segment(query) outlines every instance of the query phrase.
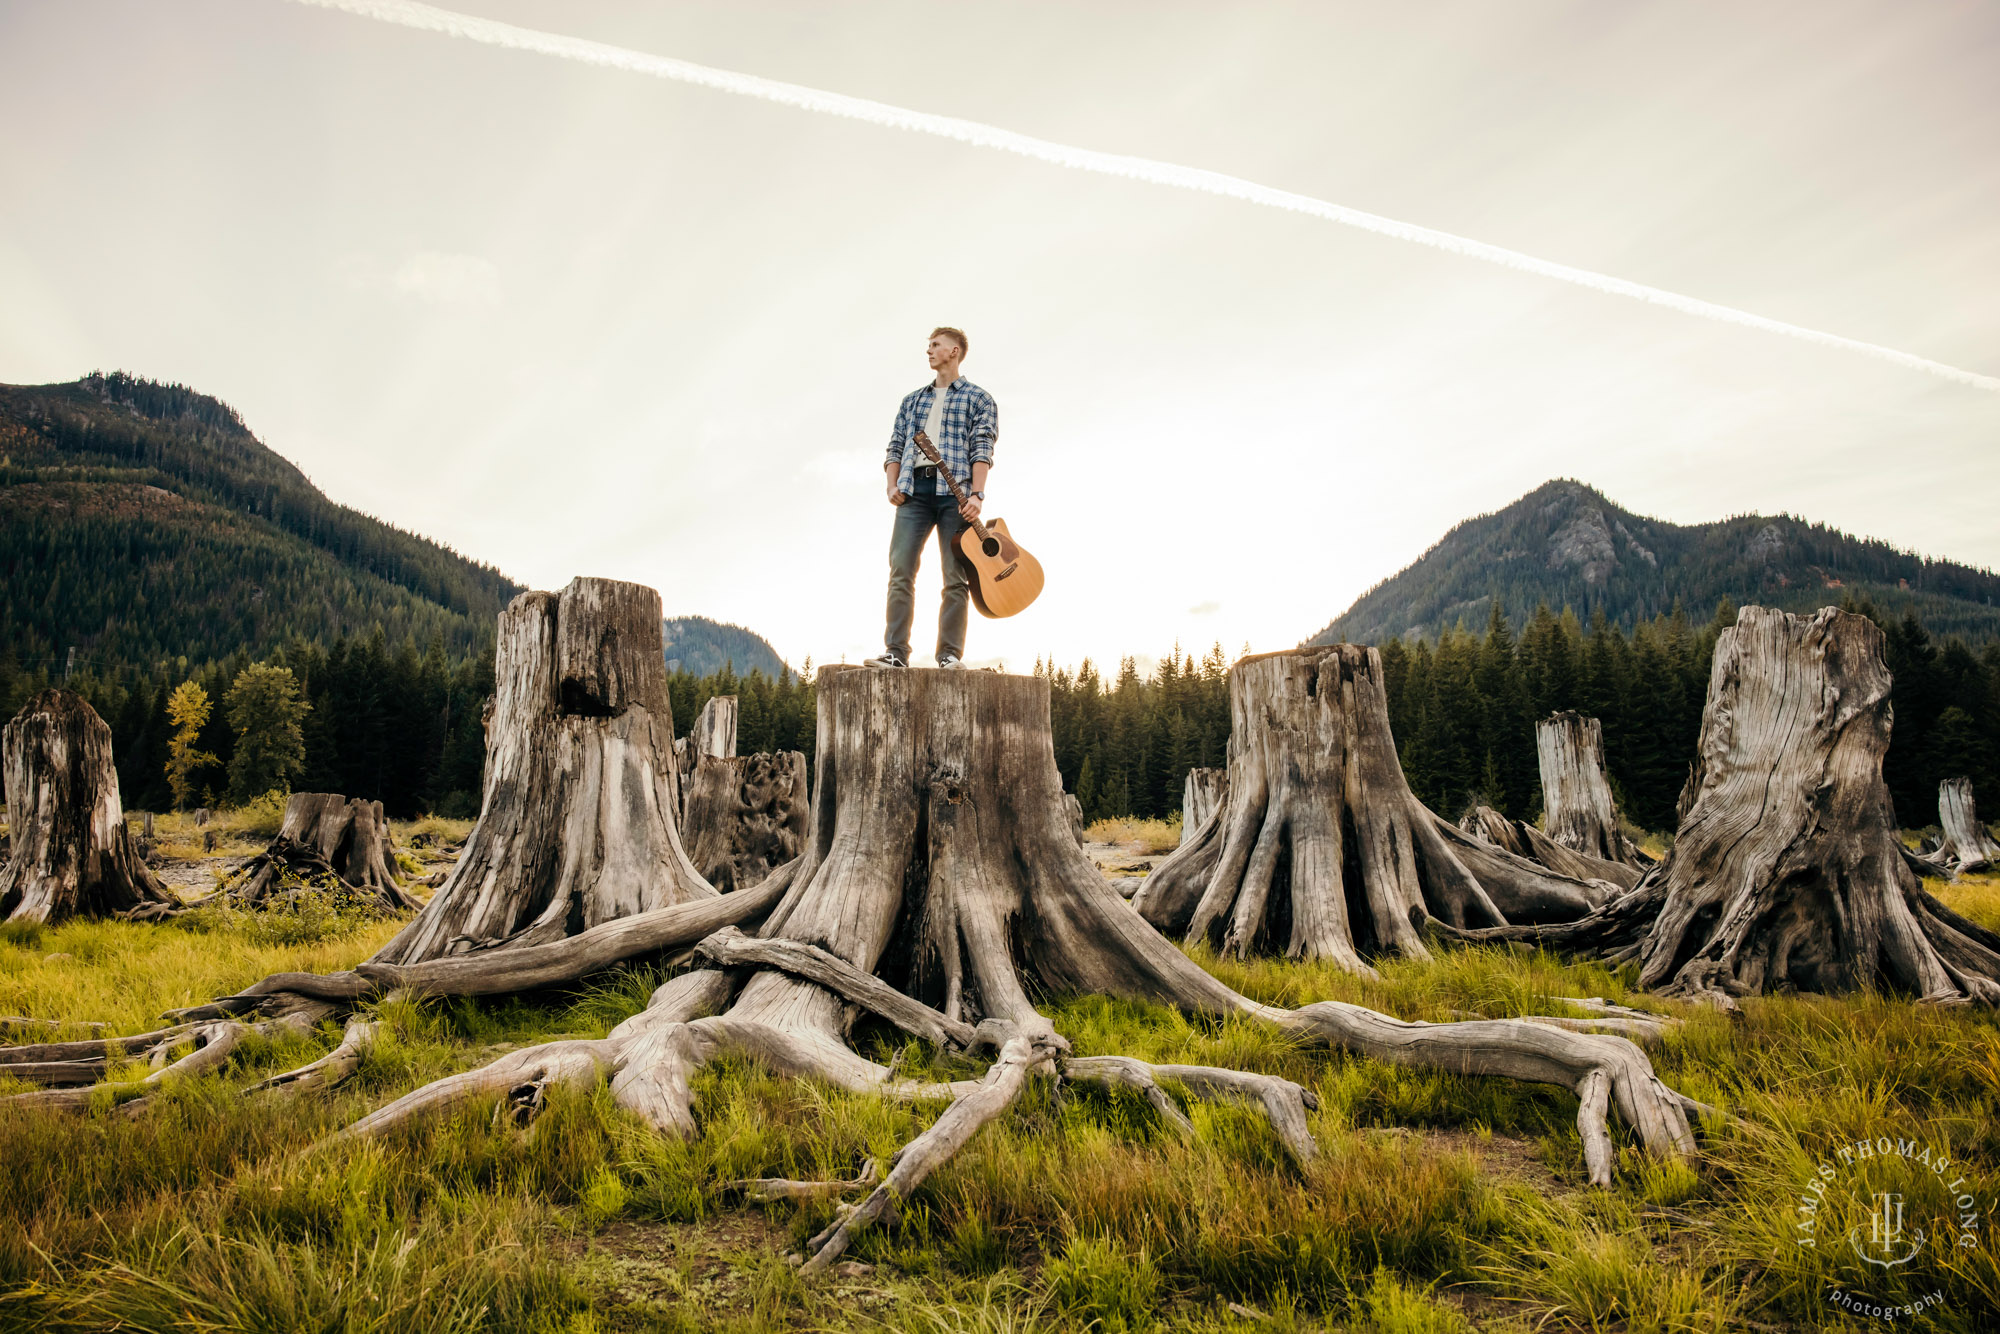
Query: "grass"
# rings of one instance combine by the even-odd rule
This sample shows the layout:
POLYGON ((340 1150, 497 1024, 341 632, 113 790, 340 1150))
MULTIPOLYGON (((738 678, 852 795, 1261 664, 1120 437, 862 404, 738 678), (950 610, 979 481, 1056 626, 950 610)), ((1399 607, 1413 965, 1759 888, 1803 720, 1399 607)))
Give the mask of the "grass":
MULTIPOLYGON (((1821 1249, 1796 1244, 1799 1185, 1843 1143, 1884 1134, 1920 1140, 1951 1156, 1980 1202, 2000 1196, 2000 1038, 1992 1016, 1875 996, 1753 999, 1735 1021, 1634 995, 1629 973, 1494 949, 1386 963, 1378 980, 1288 961, 1206 962, 1235 987, 1265 1000, 1348 999, 1413 1019, 1545 1012, 1562 996, 1599 995, 1688 1017, 1655 1062, 1674 1087, 1737 1111, 1745 1126, 1710 1126, 1694 1164, 1653 1164, 1625 1144, 1615 1190, 1586 1189, 1568 1092, 1301 1051, 1258 1023, 1195 1021, 1147 1003, 1053 998, 1048 1011, 1080 1051, 1265 1069, 1314 1088, 1321 1159, 1295 1166, 1262 1120, 1237 1107, 1188 1104, 1198 1134, 1182 1141, 1132 1097, 1041 1085, 906 1202, 899 1225, 863 1237, 851 1256, 872 1270, 808 1286, 781 1257, 831 1218, 831 1204, 746 1206, 726 1183, 750 1175, 843 1176, 906 1141, 938 1114, 722 1061, 697 1077, 698 1140, 663 1140, 614 1108, 604 1088, 560 1092, 532 1128, 498 1127, 481 1107, 375 1146, 321 1145, 328 1133, 398 1093, 526 1042, 601 1034, 645 1002, 658 974, 618 972, 585 990, 482 1003, 382 1002, 387 1036, 347 1087, 322 1096, 239 1095, 242 1084, 326 1050, 335 1033, 254 1046, 225 1074, 179 1085, 144 1117, 0 1111, 0 1330, 982 1330, 1710 1331, 1843 1326, 1825 1296, 1834 1283, 1891 1298, 1944 1292, 1922 1329, 1990 1329, 2000 1305, 1994 1241, 1930 1248, 1904 1271, 1862 1278, 1837 1238, 1866 1223, 1868 1191, 1903 1193, 1914 1219, 1938 1214, 1937 1185, 1898 1157, 1867 1164, 1859 1197, 1828 1206, 1821 1249)), ((238 921, 200 929, 108 923, 0 933, 0 1012, 145 1028, 160 1009, 211 997, 279 968, 338 969, 369 954, 397 924, 357 923, 311 943, 275 944, 238 921)), ((864 1027, 863 1046, 939 1076, 978 1068, 864 1027)), ((2000 878, 1932 887, 1968 917, 2000 916, 2000 878)))
POLYGON ((1123 817, 1100 819, 1089 825, 1085 832, 1086 841, 1118 845, 1131 855, 1158 855, 1173 851, 1179 844, 1182 832, 1181 813, 1175 812, 1166 819, 1123 817))

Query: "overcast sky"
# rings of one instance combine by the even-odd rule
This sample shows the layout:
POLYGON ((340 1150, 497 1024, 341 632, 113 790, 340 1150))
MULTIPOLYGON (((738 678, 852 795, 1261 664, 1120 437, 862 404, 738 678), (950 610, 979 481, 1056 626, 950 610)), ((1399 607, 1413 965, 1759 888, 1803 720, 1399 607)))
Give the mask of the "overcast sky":
MULTIPOLYGON (((1047 593, 1023 616, 972 625, 973 661, 1159 655, 1170 645, 1285 648, 1422 553, 1453 523, 1568 475, 1638 512, 1680 522, 1785 510, 1931 554, 2000 566, 2000 394, 1768 334, 1732 328, 1303 217, 271 0, 0 0, 0 382, 50 382, 113 367, 215 393, 335 499, 438 539, 544 589, 588 573, 654 584, 668 610, 746 623, 792 660, 856 660, 878 649, 889 522, 878 465, 898 398, 927 379, 922 344, 939 322, 969 330, 968 376, 998 397, 1002 429, 988 503, 1048 568, 1047 593)), ((2000 6, 1985 3, 953 4, 608 3, 597 0, 462 0, 467 13, 1238 176, 1996 375, 2000 340, 2000 6)), ((920 585, 919 654, 934 634, 935 550, 920 585)))

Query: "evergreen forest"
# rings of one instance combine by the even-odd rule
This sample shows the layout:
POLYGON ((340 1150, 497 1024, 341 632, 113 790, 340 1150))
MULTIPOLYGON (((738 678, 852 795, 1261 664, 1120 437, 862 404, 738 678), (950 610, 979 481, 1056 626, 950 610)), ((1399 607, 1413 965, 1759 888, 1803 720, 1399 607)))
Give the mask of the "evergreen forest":
MULTIPOLYGON (((1538 608, 1518 635, 1497 606, 1483 634, 1456 628, 1433 642, 1392 639, 1381 646, 1391 720, 1408 780, 1421 801, 1454 818, 1475 801, 1532 821, 1541 807, 1533 724, 1555 710, 1574 709, 1602 720, 1609 772, 1624 815, 1645 829, 1669 831, 1695 749, 1716 636, 1736 615, 1727 602, 1699 625, 1677 609, 1624 632, 1598 613, 1586 626, 1571 612, 1538 608)), ((493 649, 454 657, 440 637, 391 645, 380 627, 325 647, 297 636, 258 661, 290 670, 309 709, 303 719, 304 762, 292 787, 380 799, 391 816, 477 814, 485 743, 481 715, 493 687, 493 649)), ((1089 818, 1168 816, 1179 809, 1186 771, 1226 763, 1229 659, 1218 644, 1198 659, 1176 646, 1143 678, 1129 657, 1108 680, 1088 659, 1076 669, 1034 665, 1049 682, 1057 767, 1089 818)), ((1860 601, 1849 605, 1882 625, 1894 686, 1895 724, 1884 772, 1902 822, 1914 828, 1935 824, 1937 783, 1947 777, 1972 777, 1981 809, 2000 809, 2000 643, 1975 652, 1958 638, 1938 643, 1912 613, 1893 619, 1860 601)), ((136 680, 81 670, 67 681, 109 722, 127 809, 169 809, 167 697, 186 680, 219 702, 253 659, 245 651, 183 673, 163 672, 136 680)), ((676 735, 687 735, 702 705, 718 694, 738 697, 738 753, 796 749, 813 758, 816 718, 810 661, 803 673, 674 670, 668 675, 676 735)), ((214 758, 191 776, 197 803, 224 802, 238 737, 218 707, 203 724, 195 748, 214 758)), ((0 653, 0 710, 10 717, 32 692, 57 679, 0 653)))

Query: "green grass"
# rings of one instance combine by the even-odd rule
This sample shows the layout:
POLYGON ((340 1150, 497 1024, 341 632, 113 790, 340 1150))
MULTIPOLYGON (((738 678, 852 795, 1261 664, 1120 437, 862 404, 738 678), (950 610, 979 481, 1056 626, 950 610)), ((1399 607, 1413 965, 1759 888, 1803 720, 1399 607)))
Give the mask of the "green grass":
MULTIPOLYGON (((1952 1157, 1980 1202, 2000 1196, 2000 1037, 1992 1016, 1875 996, 1755 999, 1735 1021, 1633 994, 1629 973, 1496 949, 1385 964, 1379 981, 1286 961, 1207 962, 1233 986, 1272 1002, 1346 998, 1413 1019, 1546 1012, 1560 996, 1599 995, 1688 1017, 1655 1062, 1673 1086, 1736 1111, 1746 1124, 1710 1126, 1694 1164, 1654 1164, 1625 1143, 1615 1190, 1586 1189, 1569 1092, 1301 1051, 1259 1023, 1194 1021, 1154 1006, 1090 996, 1050 1001, 1050 1014, 1079 1050, 1279 1072, 1316 1090, 1320 1160, 1297 1167, 1260 1118, 1233 1107, 1187 1103, 1197 1134, 1183 1141, 1131 1096, 1040 1085, 906 1202, 899 1224, 862 1237, 850 1256, 872 1271, 807 1285, 781 1257, 831 1218, 831 1204, 747 1206, 726 1183, 750 1176, 843 1177, 904 1143, 938 1114, 722 1061, 697 1076, 698 1140, 663 1140, 617 1110, 603 1088, 559 1092, 533 1127, 498 1126, 481 1106, 374 1146, 321 1145, 328 1133, 401 1092, 529 1041, 600 1034, 645 1003, 656 973, 614 973, 587 990, 482 1003, 390 1001, 376 1007, 389 1033, 348 1086, 327 1095, 240 1095, 243 1084, 326 1050, 336 1033, 255 1045, 225 1074, 177 1086, 141 1117, 0 1112, 0 1331, 25 1330, 1071 1330, 1688 1331, 1844 1327, 1825 1299, 1829 1284, 1861 1288, 1837 1238, 1866 1222, 1866 1190, 1904 1193, 1915 1218, 1937 1210, 1936 1184, 1898 1158, 1866 1165, 1863 1199, 1827 1210, 1823 1249, 1796 1245, 1793 1207, 1802 1181, 1840 1143, 1881 1134, 1920 1139, 1952 1157)), ((364 922, 309 944, 275 944, 237 921, 202 929, 110 923, 0 932, 0 1012, 146 1028, 160 1009, 209 998, 280 968, 338 969, 367 956, 397 924, 364 922)), ((1945 1304, 1915 1329, 1990 1329, 2000 1301, 1991 1235, 1969 1250, 1940 1244, 1869 1291, 1885 1299, 1941 1289, 1945 1304)), ((1935 888, 1962 913, 1990 922, 2000 895, 1992 878, 1935 888)), ((978 1067, 909 1044, 904 1069, 959 1076, 978 1067)), ((863 1047, 886 1055, 891 1035, 864 1027, 863 1047)))

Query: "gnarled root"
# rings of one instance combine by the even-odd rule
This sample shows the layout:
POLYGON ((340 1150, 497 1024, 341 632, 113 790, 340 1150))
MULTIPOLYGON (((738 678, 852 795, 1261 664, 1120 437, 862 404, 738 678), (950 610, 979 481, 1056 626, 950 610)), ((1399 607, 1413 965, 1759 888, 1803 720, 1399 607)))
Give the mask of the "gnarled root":
POLYGON ((980 1085, 957 1099, 929 1129, 905 1146, 894 1158, 888 1178, 857 1205, 843 1209, 834 1224, 807 1242, 808 1257, 800 1270, 804 1276, 826 1272, 847 1248, 854 1235, 899 1207, 901 1202, 986 1125, 1006 1111, 1018 1098, 1031 1072, 1059 1053, 1052 1043, 1018 1036, 1008 1042, 980 1085))
POLYGON ((1404 1021, 1355 1005, 1321 1001, 1291 1012, 1272 1012, 1280 1026, 1303 1039, 1405 1065, 1559 1085, 1574 1090, 1581 1099, 1578 1121, 1590 1183, 1609 1187, 1615 1160, 1607 1124, 1611 1106, 1655 1157, 1682 1158, 1695 1151, 1685 1100, 1658 1080, 1645 1054, 1627 1038, 1609 1034, 1576 1032, 1531 1020, 1503 1019, 1436 1024, 1404 1021))
POLYGON ((1073 1057, 1061 1065, 1066 1080, 1129 1088, 1142 1094, 1161 1117, 1183 1134, 1192 1134, 1192 1125, 1159 1085, 1161 1079, 1180 1083, 1193 1095, 1210 1100, 1248 1102, 1262 1109, 1294 1158, 1303 1164, 1317 1158, 1319 1147, 1307 1126, 1306 1113, 1319 1107, 1317 1095, 1297 1084, 1275 1076, 1211 1067, 1149 1064, 1126 1056, 1073 1057))

